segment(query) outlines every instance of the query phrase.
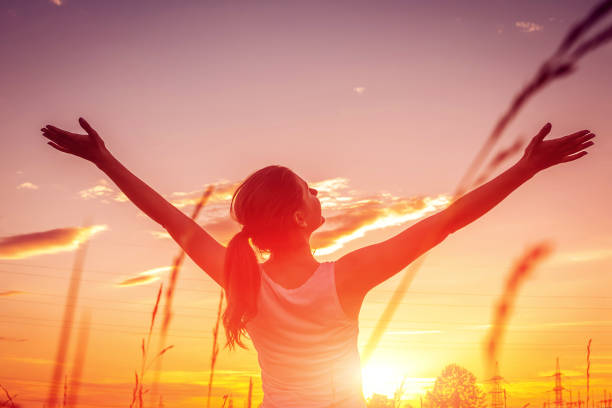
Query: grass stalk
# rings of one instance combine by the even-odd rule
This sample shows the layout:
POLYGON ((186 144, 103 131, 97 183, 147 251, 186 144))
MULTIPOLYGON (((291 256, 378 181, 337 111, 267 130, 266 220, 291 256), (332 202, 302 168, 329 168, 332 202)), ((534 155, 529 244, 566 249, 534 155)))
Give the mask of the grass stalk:
POLYGON ((218 335, 220 323, 222 315, 222 308, 224 295, 223 288, 220 292, 220 297, 218 306, 217 315, 215 326, 213 330, 213 341, 211 357, 211 364, 209 378, 207 397, 207 408, 210 408, 210 401, 212 392, 212 388, 214 372, 215 365, 219 351, 218 342, 218 335))
POLYGON ((58 393, 61 385, 61 381, 65 368, 65 361, 68 350, 79 291, 83 266, 88 245, 87 240, 78 247, 75 257, 63 315, 63 322, 61 328, 59 340, 54 363, 52 376, 46 402, 46 408, 55 408, 58 403, 58 393))

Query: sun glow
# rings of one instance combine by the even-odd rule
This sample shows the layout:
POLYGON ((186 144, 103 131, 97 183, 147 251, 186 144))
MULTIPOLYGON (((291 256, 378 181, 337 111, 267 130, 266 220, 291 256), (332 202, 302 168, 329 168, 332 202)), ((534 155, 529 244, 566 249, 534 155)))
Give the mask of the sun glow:
POLYGON ((362 368, 362 376, 364 396, 368 399, 374 393, 383 394, 391 398, 393 397, 394 393, 401 383, 402 379, 405 375, 400 368, 388 363, 378 362, 370 362, 362 368))

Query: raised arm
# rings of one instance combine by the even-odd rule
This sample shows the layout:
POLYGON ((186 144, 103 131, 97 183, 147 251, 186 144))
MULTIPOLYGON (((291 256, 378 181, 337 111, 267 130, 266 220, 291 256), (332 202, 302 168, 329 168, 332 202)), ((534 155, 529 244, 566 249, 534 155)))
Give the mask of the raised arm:
POLYGON ((513 166, 495 178, 461 197, 444 210, 417 223, 395 236, 385 241, 356 250, 345 255, 336 262, 337 283, 346 291, 364 296, 371 289, 396 274, 424 253, 444 240, 447 236, 476 220, 493 208, 513 191, 540 171, 554 165, 575 160, 585 155, 585 152, 576 153, 595 143, 590 141, 595 135, 586 130, 580 131, 554 140, 542 141, 552 128, 548 123, 531 141, 525 150, 523 157, 513 166))
POLYGON ((73 133, 48 125, 41 130, 46 138, 51 140, 48 144, 60 151, 78 156, 92 162, 108 176, 134 204, 152 219, 164 227, 177 243, 182 247, 192 260, 216 281, 223 288, 223 269, 225 254, 225 247, 219 243, 194 221, 174 206, 132 173, 125 167, 111 154, 98 134, 83 118, 79 118, 79 122, 88 134, 84 135, 73 133))

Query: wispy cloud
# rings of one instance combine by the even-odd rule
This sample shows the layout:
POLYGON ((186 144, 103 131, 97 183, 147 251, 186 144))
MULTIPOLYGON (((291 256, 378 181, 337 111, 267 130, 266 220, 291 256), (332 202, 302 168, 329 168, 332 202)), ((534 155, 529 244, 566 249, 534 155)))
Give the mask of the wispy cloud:
POLYGON ((23 294, 27 294, 27 292, 21 291, 9 290, 11 291, 6 291, 0 292, 0 297, 6 297, 19 295, 23 294))
MULTIPOLYGON (((214 188, 212 193, 207 202, 207 207, 219 203, 224 203, 230 201, 235 190, 240 183, 238 182, 231 182, 226 180, 223 180, 210 184, 214 188)), ((171 193, 170 200, 173 205, 179 208, 191 205, 196 205, 199 201, 205 188, 203 187, 199 189, 187 192, 175 192, 171 193)))
POLYGON ((89 239, 98 232, 108 229, 106 225, 95 225, 87 227, 75 227, 61 228, 40 232, 17 235, 0 238, 0 259, 20 259, 45 254, 74 250, 83 242, 89 239))
POLYGON ((20 338, 6 337, 0 336, 0 341, 11 342, 24 342, 28 340, 29 339, 24 338, 20 338))
POLYGON ((119 202, 126 202, 130 200, 123 192, 116 190, 108 180, 104 179, 100 179, 95 185, 89 188, 81 190, 77 193, 81 198, 86 200, 93 199, 100 199, 104 203, 109 203, 111 200, 119 202))
POLYGON ((50 365, 54 363, 54 361, 52 360, 42 358, 20 357, 14 356, 10 356, 5 358, 8 360, 16 361, 28 364, 45 365, 50 365))
POLYGON ((155 238, 160 239, 169 239, 171 238, 170 234, 166 231, 149 231, 155 238))
POLYGON ((443 333, 443 331, 437 330, 402 330, 398 331, 389 331, 384 334, 395 335, 411 335, 430 334, 438 334, 443 333))
POLYGON ((148 284, 157 281, 162 277, 160 275, 172 269, 172 266, 165 266, 163 267, 159 267, 147 270, 139 273, 135 276, 125 279, 120 282, 116 284, 116 286, 123 287, 142 285, 148 284))
POLYGON ((30 182, 25 182, 17 186, 17 189, 21 189, 36 190, 39 188, 38 186, 30 182))
POLYGON ((355 87, 354 86, 353 91, 358 94, 363 94, 365 92, 366 88, 361 86, 357 86, 359 87, 355 87))
POLYGON ((51 3, 57 6, 61 6, 63 4, 63 0, 49 0, 50 2, 51 3))
MULTIPOLYGON (((526 324, 522 325, 514 324, 507 326, 507 330, 517 330, 515 331, 525 330, 529 331, 535 329, 550 328, 551 332, 556 328, 579 327, 606 327, 612 324, 612 321, 608 320, 586 320, 584 321, 556 322, 549 323, 545 322, 534 324, 526 324)), ((485 324, 481 325, 466 325, 460 327, 469 330, 486 330, 492 327, 492 324, 485 324)))
POLYGON ((114 190, 110 187, 110 183, 104 179, 100 179, 97 184, 89 188, 79 191, 78 194, 81 198, 86 199, 98 198, 103 197, 108 197, 114 194, 114 190))
MULTIPOLYGON (((319 256, 335 252, 349 242, 364 236, 369 231, 383 229, 388 227, 401 225, 420 218, 446 207, 451 201, 451 196, 441 195, 434 197, 419 196, 413 197, 398 197, 385 192, 375 195, 366 195, 349 187, 349 179, 338 177, 309 183, 310 186, 318 190, 318 196, 326 221, 321 230, 314 233, 312 243, 319 256)), ((229 217, 229 206, 232 195, 239 183, 219 182, 217 189, 209 201, 204 216, 203 228, 221 242, 226 244, 240 229, 239 224, 229 217)), ((180 207, 194 204, 200 198, 201 190, 171 193, 176 198, 172 202, 175 206, 180 207)), ((167 231, 150 231, 158 240, 171 238, 167 231)))
POLYGON ((520 31, 525 32, 536 32, 541 31, 543 30, 543 26, 533 22, 523 21, 519 21, 515 22, 515 27, 517 27, 520 31))
POLYGON ((581 263, 584 262, 589 262, 606 259, 612 257, 612 249, 608 248, 595 248, 589 250, 566 252, 557 254, 552 257, 550 261, 554 264, 581 263))

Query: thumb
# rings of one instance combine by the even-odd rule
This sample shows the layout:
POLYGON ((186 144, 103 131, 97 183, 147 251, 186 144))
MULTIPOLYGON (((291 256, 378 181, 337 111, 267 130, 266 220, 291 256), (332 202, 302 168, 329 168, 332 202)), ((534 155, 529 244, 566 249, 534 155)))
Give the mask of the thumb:
POLYGON ((538 143, 540 143, 545 137, 545 136, 549 134, 552 126, 551 127, 551 123, 547 123, 534 138, 534 140, 538 143))
POLYGON ((97 135, 96 131, 94 130, 84 118, 80 117, 79 118, 79 122, 81 126, 88 134, 93 135, 97 135))
POLYGON ((98 145, 104 145, 104 143, 96 131, 89 124, 84 118, 80 117, 79 118, 79 122, 81 126, 87 133, 89 135, 95 140, 98 145))
POLYGON ((547 123, 539 132, 536 136, 534 136, 528 145, 525 149, 526 153, 530 153, 535 147, 537 144, 541 143, 545 136, 550 132, 551 128, 551 124, 547 123))

